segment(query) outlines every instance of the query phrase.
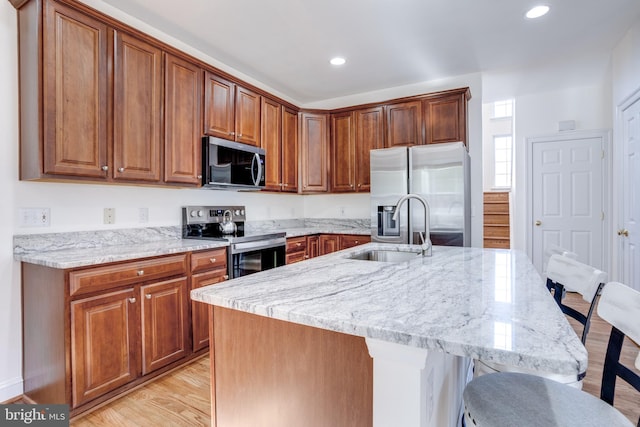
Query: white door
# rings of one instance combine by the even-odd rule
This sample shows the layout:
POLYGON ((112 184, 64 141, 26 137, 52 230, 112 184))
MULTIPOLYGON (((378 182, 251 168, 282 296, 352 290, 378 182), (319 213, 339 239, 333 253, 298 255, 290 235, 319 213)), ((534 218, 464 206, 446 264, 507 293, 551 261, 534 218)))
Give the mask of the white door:
POLYGON ((606 174, 604 155, 608 134, 603 132, 575 132, 570 134, 551 137, 529 139, 529 205, 530 221, 528 230, 530 254, 534 264, 540 273, 544 270, 545 250, 551 245, 557 245, 578 254, 578 260, 604 270, 604 193, 606 174))
POLYGON ((618 230, 622 245, 622 282, 640 291, 640 189, 639 185, 640 181, 640 100, 638 100, 623 111, 623 150, 622 181, 622 228, 618 230))

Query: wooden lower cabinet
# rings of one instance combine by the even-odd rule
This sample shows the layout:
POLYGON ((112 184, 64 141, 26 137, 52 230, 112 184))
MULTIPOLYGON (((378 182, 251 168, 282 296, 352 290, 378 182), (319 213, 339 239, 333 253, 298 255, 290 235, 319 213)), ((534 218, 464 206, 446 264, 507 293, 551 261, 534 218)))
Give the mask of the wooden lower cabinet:
POLYGON ((186 356, 189 351, 189 329, 187 285, 188 281, 186 277, 140 286, 142 334, 142 374, 144 375, 186 356))
POLYGON ((134 348, 139 345, 138 330, 139 315, 134 288, 123 290, 71 302, 71 357, 72 407, 77 407, 133 380, 139 376, 138 361, 139 352, 134 348))
MULTIPOLYGON (((192 301, 192 306, 191 310, 192 316, 192 350, 195 352, 208 347, 209 345, 208 310, 208 305, 200 302, 192 301)), ((192 276, 192 282, 191 289, 195 289, 206 286, 216 284, 228 279, 226 267, 225 268, 213 270, 205 273, 202 273, 192 276)))
POLYGON ((302 261, 306 259, 307 239, 304 235, 300 237, 293 237, 287 239, 286 252, 286 264, 290 264, 302 261))
POLYGON ((334 252, 339 250, 339 235, 327 234, 322 234, 319 238, 319 255, 323 255, 334 252))
POLYGON ((346 249, 367 243, 371 242, 371 238, 370 235, 340 235, 340 250, 346 249))
POLYGON ((311 235, 313 236, 308 236, 306 237, 307 249, 307 258, 313 258, 319 256, 319 236, 317 235, 311 235))
POLYGON ((23 369, 25 397, 37 403, 69 404, 71 417, 81 413, 205 352, 208 345, 208 323, 206 307, 190 303, 189 294, 190 289, 215 283, 226 279, 226 248, 164 256, 82 268, 63 270, 26 263, 22 263, 23 295, 23 369))

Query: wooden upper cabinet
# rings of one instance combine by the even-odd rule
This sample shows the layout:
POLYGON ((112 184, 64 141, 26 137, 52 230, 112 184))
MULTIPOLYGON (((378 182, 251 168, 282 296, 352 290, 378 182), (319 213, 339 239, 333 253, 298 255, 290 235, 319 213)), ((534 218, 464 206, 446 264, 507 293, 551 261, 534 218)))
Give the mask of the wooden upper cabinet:
POLYGON ((235 135, 235 84, 224 79, 206 70, 205 75, 205 117, 204 132, 205 134, 233 140, 235 135))
POLYGON ((329 137, 328 114, 301 113, 301 171, 300 169, 301 176, 302 192, 328 192, 329 137))
POLYGON ((204 130, 205 134, 257 146, 260 146, 260 110, 261 96, 254 92, 216 75, 209 71, 205 72, 205 119, 204 130))
MULTIPOLYGON (((43 174, 107 179, 107 163, 109 87, 108 50, 108 28, 104 23, 55 2, 44 1, 42 86, 43 118, 43 174)), ((29 55, 32 51, 20 53, 28 57, 21 58, 21 70, 28 74, 21 90, 24 104, 22 122, 24 131, 27 126, 36 128, 38 121, 26 124, 27 117, 37 117, 38 101, 30 96, 35 89, 26 87, 32 70, 24 70, 30 66, 37 67, 37 59, 29 55), (34 108, 29 113, 26 108, 34 108)), ((24 156, 39 156, 36 150, 23 151, 23 178, 39 178, 40 166, 24 156)), ((32 130, 22 135, 24 144, 31 143, 24 138, 37 131, 32 130)), ((25 49, 38 49, 35 45, 25 49)))
POLYGON ((260 146, 260 140, 261 126, 260 115, 261 99, 260 95, 254 92, 240 86, 236 86, 235 119, 236 141, 256 146, 260 146))
POLYGON ((282 186, 281 172, 282 154, 282 135, 281 131, 282 123, 282 113, 280 104, 267 98, 262 98, 262 127, 261 146, 265 151, 265 190, 280 191, 282 186))
POLYGON ((281 190, 285 192, 298 192, 298 154, 299 150, 298 137, 298 113, 294 110, 282 106, 282 144, 281 173, 282 185, 281 190))
POLYGON ((417 145, 422 144, 422 101, 419 100, 401 103, 385 105, 387 129, 387 134, 386 147, 417 145))
POLYGON ((158 182, 161 177, 162 107, 163 97, 162 52, 160 48, 140 40, 125 33, 116 32, 114 62, 115 75, 114 80, 114 108, 113 175, 114 179, 125 179, 158 182))
POLYGON ((470 94, 468 88, 451 93, 426 99, 423 102, 426 144, 463 141, 467 145, 467 104, 470 94))
POLYGON ((355 121, 355 177, 356 191, 366 192, 370 191, 370 150, 384 148, 384 123, 383 106, 354 111, 355 121))
POLYGON ((202 128, 201 106, 202 94, 202 71, 198 66, 181 58, 169 54, 165 54, 165 163, 165 181, 171 183, 197 185, 201 184, 202 128))
POLYGON ((354 116, 352 112, 345 112, 347 113, 331 114, 331 192, 350 192, 355 190, 355 169, 356 165, 355 140, 355 131, 354 116))

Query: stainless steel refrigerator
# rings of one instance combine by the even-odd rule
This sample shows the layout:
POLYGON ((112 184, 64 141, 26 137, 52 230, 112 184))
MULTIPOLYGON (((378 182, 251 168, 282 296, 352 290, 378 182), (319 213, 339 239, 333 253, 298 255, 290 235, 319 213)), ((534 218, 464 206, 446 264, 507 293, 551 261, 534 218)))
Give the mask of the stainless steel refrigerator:
POLYGON ((417 194, 428 202, 430 209, 430 234, 433 245, 470 246, 471 235, 469 154, 462 142, 371 150, 370 155, 371 179, 371 229, 372 241, 390 243, 411 243, 420 244, 418 233, 424 231, 424 208, 418 200, 411 199, 400 207, 400 213, 397 222, 392 219, 399 198, 409 193, 417 194))

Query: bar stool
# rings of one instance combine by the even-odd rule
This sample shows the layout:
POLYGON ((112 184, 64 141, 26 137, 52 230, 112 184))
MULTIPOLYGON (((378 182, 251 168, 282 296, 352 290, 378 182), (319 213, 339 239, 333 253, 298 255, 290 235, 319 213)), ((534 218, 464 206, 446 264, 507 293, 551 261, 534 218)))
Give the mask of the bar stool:
POLYGON ((464 419, 466 426, 488 427, 581 426, 620 426, 633 427, 632 423, 613 406, 616 379, 619 376, 640 392, 640 375, 620 363, 620 354, 625 335, 636 342, 640 342, 640 292, 617 282, 610 282, 604 287, 597 310, 599 316, 612 325, 611 332, 606 354, 601 387, 600 399, 587 393, 568 386, 539 376, 505 372, 481 376, 468 384, 463 393, 465 408, 464 419))
MULTIPOLYGON (((580 322, 583 326, 581 340, 584 345, 590 327, 591 317, 601 290, 607 279, 607 274, 595 268, 563 255, 555 254, 550 257, 547 266, 547 274, 546 285, 549 290, 553 292, 556 302, 564 313, 580 322), (579 293, 590 304, 586 315, 562 303, 562 299, 567 288, 579 293)), ((486 374, 500 372, 518 372, 539 375, 580 389, 582 385, 582 377, 560 375, 535 371, 529 371, 514 367, 476 359, 474 369, 474 378, 486 374)))
POLYGON ((544 277, 546 275, 549 259, 554 255, 561 255, 578 261, 578 254, 569 250, 554 244, 548 244, 544 252, 543 265, 543 269, 542 273, 544 277))

